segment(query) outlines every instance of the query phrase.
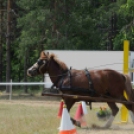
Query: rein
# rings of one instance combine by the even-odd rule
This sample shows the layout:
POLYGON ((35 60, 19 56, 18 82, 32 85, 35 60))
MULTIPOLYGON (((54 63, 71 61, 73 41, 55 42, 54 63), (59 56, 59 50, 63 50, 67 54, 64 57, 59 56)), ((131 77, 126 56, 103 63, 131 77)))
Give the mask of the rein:
MULTIPOLYGON (((107 66, 107 65, 123 64, 123 63, 102 64, 104 65, 94 66, 94 67, 89 67, 89 68, 86 68, 87 70, 93 70, 94 69, 94 70, 99 70, 97 68, 102 67, 102 66, 107 66), (95 68, 96 68, 96 69, 95 68)), ((46 76, 46 77, 59 77, 60 76, 66 75, 66 73, 64 73, 60 75, 57 75, 57 76, 46 76)), ((75 75, 70 77, 76 77, 76 76, 80 76, 82 74, 75 75)), ((116 70, 116 71, 122 71, 122 70, 116 70)))

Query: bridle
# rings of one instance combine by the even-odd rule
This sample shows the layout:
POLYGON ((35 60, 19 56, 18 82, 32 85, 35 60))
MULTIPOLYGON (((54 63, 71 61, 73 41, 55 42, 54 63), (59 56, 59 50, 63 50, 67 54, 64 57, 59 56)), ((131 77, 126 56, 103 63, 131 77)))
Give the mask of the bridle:
POLYGON ((48 60, 46 59, 38 59, 37 62, 38 68, 37 66, 37 70, 40 74, 44 74, 43 73, 41 70, 44 66, 48 64, 48 60))
MULTIPOLYGON (((38 68, 39 73, 42 73, 43 74, 41 70, 44 66, 45 65, 47 71, 49 67, 49 65, 51 61, 50 61, 46 59, 38 59, 37 63, 39 67, 38 68)), ((53 86, 52 84, 51 89, 55 87, 61 79, 63 79, 67 74, 68 73, 68 69, 66 70, 62 70, 62 73, 60 75, 56 76, 53 77, 57 77, 57 81, 56 79, 55 83, 53 83, 53 86)), ((50 75, 50 77, 51 77, 51 76, 50 75)))
MULTIPOLYGON (((28 70, 33 70, 34 72, 34 70, 40 74, 43 74, 47 72, 48 70, 49 72, 49 67, 51 63, 51 60, 50 60, 46 58, 47 59, 38 59, 37 62, 28 70), (45 69, 46 72, 42 72, 44 71, 41 69, 45 69)), ((63 80, 67 75, 69 70, 67 69, 65 70, 61 70, 61 74, 60 74, 56 76, 48 76, 51 77, 57 77, 56 81, 54 82, 51 88, 51 89, 55 87, 60 81, 61 84, 63 80)))

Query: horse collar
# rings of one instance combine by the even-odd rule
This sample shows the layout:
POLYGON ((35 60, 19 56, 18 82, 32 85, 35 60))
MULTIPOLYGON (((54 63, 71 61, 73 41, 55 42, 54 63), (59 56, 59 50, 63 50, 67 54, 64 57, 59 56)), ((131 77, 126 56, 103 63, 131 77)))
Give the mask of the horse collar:
POLYGON ((68 72, 68 68, 67 70, 64 70, 62 74, 58 76, 58 77, 55 83, 53 83, 53 86, 52 84, 51 89, 52 89, 57 85, 59 81, 65 77, 67 72, 68 72))

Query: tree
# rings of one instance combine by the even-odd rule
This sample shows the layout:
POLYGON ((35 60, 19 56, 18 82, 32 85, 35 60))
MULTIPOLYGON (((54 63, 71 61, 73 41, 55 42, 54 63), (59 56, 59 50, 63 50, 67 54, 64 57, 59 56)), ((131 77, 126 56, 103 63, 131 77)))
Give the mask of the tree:
MULTIPOLYGON (((39 52, 44 49, 79 50, 107 50, 107 47, 110 43, 114 50, 122 50, 122 44, 124 39, 130 39, 131 46, 133 46, 133 0, 122 0, 114 2, 108 0, 87 0, 89 1, 77 0, 74 1, 70 0, 29 0, 31 1, 23 0, 13 1, 12 19, 12 23, 13 35, 11 41, 13 44, 10 49, 11 49, 11 65, 12 69, 11 76, 15 81, 25 81, 29 80, 26 76, 26 70, 39 56, 39 52)), ((4 60, 6 55, 2 54, 4 58, 4 60)), ((40 78, 32 79, 33 80, 37 80, 40 78)))
MULTIPOLYGON (((6 67, 6 82, 10 82, 11 76, 11 58, 10 60, 11 54, 11 35, 12 37, 11 32, 12 17, 11 13, 12 5, 13 1, 12 0, 8 0, 7 3, 7 23, 8 21, 7 26, 6 41, 6 64, 7 62, 6 67)), ((6 91, 9 92, 10 88, 9 90, 9 86, 6 86, 6 91)))
POLYGON ((4 54, 3 50, 4 51, 5 37, 6 25, 5 27, 6 19, 5 21, 6 9, 6 5, 5 1, 0 0, 0 82, 4 81, 4 73, 2 72, 5 72, 4 67, 5 67, 4 62, 4 55, 3 52, 4 54))
POLYGON ((122 45, 124 40, 129 40, 131 45, 131 50, 134 46, 134 37, 133 39, 134 33, 134 27, 133 23, 134 19, 134 2, 133 0, 129 0, 125 1, 126 0, 121 0, 121 1, 117 3, 119 8, 118 8, 117 12, 118 18, 118 33, 114 40, 114 49, 117 50, 123 50, 123 49, 122 45))

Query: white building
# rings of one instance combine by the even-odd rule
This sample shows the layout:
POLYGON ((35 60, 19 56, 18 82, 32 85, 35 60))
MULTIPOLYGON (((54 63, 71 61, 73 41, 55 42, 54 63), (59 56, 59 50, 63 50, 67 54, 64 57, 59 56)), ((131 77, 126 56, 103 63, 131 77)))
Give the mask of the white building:
MULTIPOLYGON (((83 69, 87 68, 92 70, 97 69, 113 69, 120 72, 123 72, 123 51, 72 51, 56 50, 46 50, 50 53, 53 53, 57 55, 59 59, 60 60, 66 63, 66 64, 69 68, 71 67, 75 69, 83 69)), ((50 82, 50 80, 47 76, 45 80, 46 82, 50 82)))

